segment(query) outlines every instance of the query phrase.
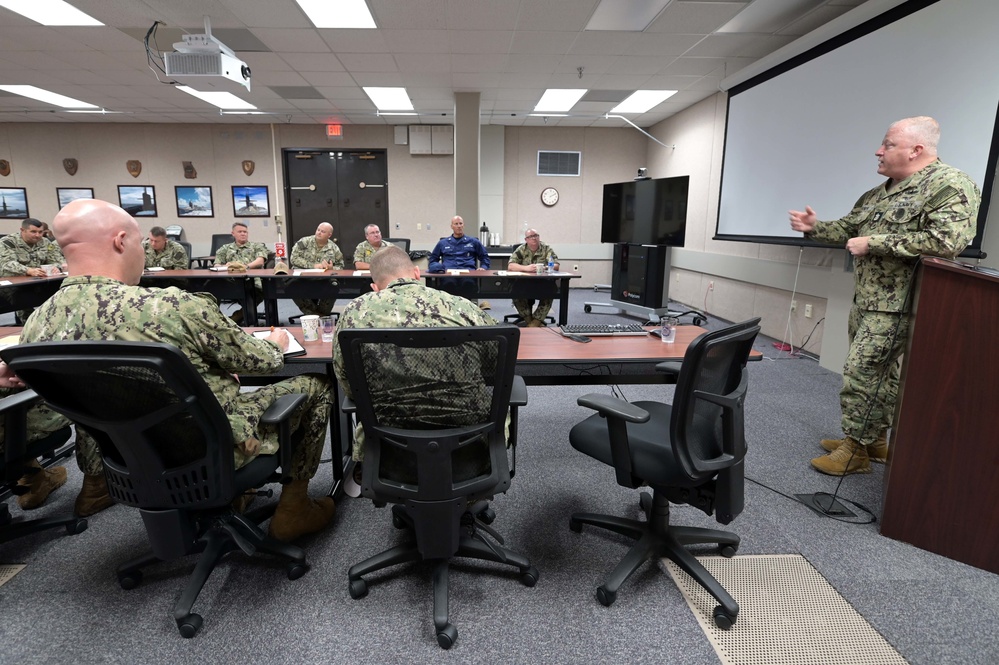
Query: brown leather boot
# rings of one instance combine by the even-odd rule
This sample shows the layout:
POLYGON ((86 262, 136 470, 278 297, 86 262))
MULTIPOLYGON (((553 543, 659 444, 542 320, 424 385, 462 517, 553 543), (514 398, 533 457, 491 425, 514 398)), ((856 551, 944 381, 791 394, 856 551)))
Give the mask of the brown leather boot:
POLYGON ((312 499, 307 495, 308 480, 294 480, 282 488, 280 499, 269 527, 269 535, 278 540, 286 542, 293 540, 303 535, 317 532, 329 524, 335 514, 335 503, 331 497, 312 499))
POLYGON ((87 517, 102 511, 111 506, 114 502, 109 493, 104 474, 84 475, 83 485, 75 501, 74 514, 78 517, 87 517))
POLYGON ((27 493, 18 495, 17 501, 22 510, 27 510, 37 508, 43 504, 52 491, 63 485, 67 479, 67 470, 61 466, 43 469, 37 460, 32 460, 28 464, 29 470, 18 482, 18 486, 25 486, 29 488, 27 493))
MULTIPOLYGON (((887 432, 882 432, 874 443, 867 447, 868 454, 872 462, 881 463, 885 463, 887 457, 888 449, 887 432)), ((846 438, 841 439, 822 439, 819 444, 823 449, 829 452, 833 452, 845 442, 846 438)))

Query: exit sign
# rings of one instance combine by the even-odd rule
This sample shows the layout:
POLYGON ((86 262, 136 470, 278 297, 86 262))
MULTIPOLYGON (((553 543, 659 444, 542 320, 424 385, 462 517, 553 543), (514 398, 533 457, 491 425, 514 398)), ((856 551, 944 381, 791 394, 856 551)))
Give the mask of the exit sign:
POLYGON ((327 124, 326 127, 326 135, 329 140, 342 140, 343 136, 343 130, 342 125, 338 124, 327 124))

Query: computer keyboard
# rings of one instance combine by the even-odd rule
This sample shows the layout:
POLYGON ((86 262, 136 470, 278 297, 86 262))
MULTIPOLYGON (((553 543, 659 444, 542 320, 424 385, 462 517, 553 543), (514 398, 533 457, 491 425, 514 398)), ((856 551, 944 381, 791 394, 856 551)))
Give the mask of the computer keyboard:
POLYGON ((563 335, 572 334, 576 334, 590 336, 637 336, 646 335, 647 331, 638 324, 568 324, 559 326, 563 335))

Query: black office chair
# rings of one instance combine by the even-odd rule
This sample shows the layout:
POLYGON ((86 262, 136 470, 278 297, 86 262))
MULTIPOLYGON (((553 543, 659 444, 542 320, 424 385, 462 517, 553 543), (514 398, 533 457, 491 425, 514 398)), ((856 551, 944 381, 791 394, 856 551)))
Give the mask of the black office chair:
MULTIPOLYGON (((738 535, 720 530, 675 526, 669 524, 669 502, 692 505, 726 525, 744 509, 744 458, 746 451, 743 408, 748 383, 747 360, 760 327, 758 318, 717 331, 704 333, 691 342, 681 364, 672 405, 648 401, 629 403, 598 392, 580 397, 578 403, 599 412, 571 428, 569 437, 572 447, 614 468, 618 484, 632 489, 648 483, 654 495, 641 494, 640 503, 647 521, 588 513, 572 514, 569 528, 580 533, 583 523, 605 528, 638 541, 595 593, 604 606, 613 604, 619 587, 644 562, 667 556, 720 602, 712 614, 717 625, 726 630, 737 620, 738 604, 684 546, 695 544, 717 543, 722 556, 733 557, 740 542, 738 535)), ((664 363, 666 372, 674 369, 670 363, 664 363)))
POLYGON ((153 550, 121 565, 116 573, 122 589, 132 589, 142 581, 142 568, 154 562, 175 559, 194 553, 202 554, 173 612, 181 636, 193 637, 202 624, 202 617, 190 610, 219 559, 237 548, 249 556, 262 551, 286 559, 288 579, 298 579, 308 570, 302 549, 272 539, 257 526, 273 513, 273 504, 244 515, 235 512, 230 504, 248 490, 283 479, 295 449, 288 420, 305 396, 289 395, 276 399, 260 420, 278 427, 280 446, 278 455, 261 455, 237 470, 234 466, 232 431, 226 415, 216 398, 190 361, 175 347, 159 343, 108 341, 71 341, 17 345, 0 352, 4 360, 56 410, 93 435, 100 446, 109 492, 116 502, 138 508, 153 550))
POLYGON ((383 240, 387 241, 409 253, 411 240, 408 238, 383 238, 383 240))
MULTIPOLYGON (((505 315, 503 318, 504 322, 519 326, 524 323, 524 320, 519 313, 505 315)), ((555 318, 550 315, 546 315, 545 320, 545 324, 555 324, 555 318)), ((535 301, 530 301, 532 308, 535 301)))
MULTIPOLYGON (((350 597, 357 599, 367 595, 366 574, 404 562, 419 560, 433 561, 434 621, 438 644, 447 650, 457 638, 457 631, 448 618, 448 567, 452 556, 469 557, 516 566, 523 584, 533 587, 540 574, 525 557, 502 546, 503 540, 487 525, 494 516, 482 501, 508 488, 512 474, 505 441, 506 419, 511 407, 526 404, 526 387, 514 374, 520 331, 507 325, 492 327, 340 330, 338 337, 354 405, 364 432, 362 493, 379 504, 393 502, 393 524, 411 529, 412 542, 389 549, 351 567, 348 573, 350 597), (485 539, 490 534, 497 542, 485 539)), ((516 416, 511 413, 510 431, 516 431, 516 416)))
POLYGON ((211 249, 209 255, 202 257, 195 257, 191 259, 190 265, 193 269, 195 263, 197 263, 199 268, 209 268, 213 258, 216 254, 218 249, 224 245, 234 241, 233 237, 231 233, 223 234, 212 234, 211 249))
POLYGON ((41 466, 44 470, 73 455, 74 445, 71 441, 73 433, 71 427, 62 428, 36 441, 28 442, 27 411, 42 400, 34 391, 26 390, 0 400, 0 416, 4 421, 4 453, 0 457, 0 543, 53 528, 62 527, 71 535, 80 534, 88 528, 87 520, 73 516, 57 516, 15 521, 6 502, 11 497, 25 492, 28 488, 17 485, 20 478, 38 467, 28 467, 26 462, 42 456, 41 466))

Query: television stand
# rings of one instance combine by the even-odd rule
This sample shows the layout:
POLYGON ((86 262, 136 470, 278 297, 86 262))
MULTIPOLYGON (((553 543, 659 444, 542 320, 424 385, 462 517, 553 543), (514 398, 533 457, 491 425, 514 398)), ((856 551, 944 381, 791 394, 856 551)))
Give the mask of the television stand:
POLYGON ((678 317, 683 313, 671 311, 666 307, 657 308, 647 307, 626 302, 620 301, 612 300, 609 302, 584 302, 584 312, 591 313, 593 307, 602 307, 615 309, 619 313, 640 316, 653 323, 659 323, 660 319, 665 316, 678 317))

